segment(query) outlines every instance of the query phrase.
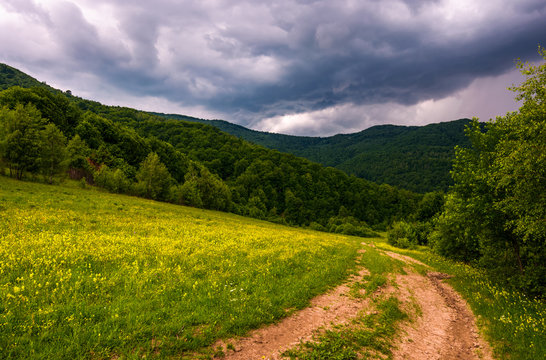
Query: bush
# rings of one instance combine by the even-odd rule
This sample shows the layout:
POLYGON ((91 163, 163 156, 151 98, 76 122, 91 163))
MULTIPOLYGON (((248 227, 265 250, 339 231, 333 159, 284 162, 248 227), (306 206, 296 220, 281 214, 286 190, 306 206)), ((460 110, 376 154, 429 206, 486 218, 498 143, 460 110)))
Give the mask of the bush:
POLYGON ((203 202, 200 195, 198 187, 196 182, 189 180, 191 181, 187 181, 182 185, 176 185, 171 187, 170 192, 170 201, 177 204, 200 208, 204 207, 203 206, 203 202))
POLYGON ((401 221, 393 223, 392 227, 388 231, 388 243, 394 246, 401 248, 410 248, 415 246, 415 243, 412 243, 411 239, 415 239, 413 232, 412 226, 408 223, 401 221))
POLYGON ((131 182, 127 178, 125 174, 119 169, 110 169, 104 164, 99 170, 95 172, 93 177, 95 185, 103 188, 111 192, 118 193, 128 193, 131 186, 131 182))

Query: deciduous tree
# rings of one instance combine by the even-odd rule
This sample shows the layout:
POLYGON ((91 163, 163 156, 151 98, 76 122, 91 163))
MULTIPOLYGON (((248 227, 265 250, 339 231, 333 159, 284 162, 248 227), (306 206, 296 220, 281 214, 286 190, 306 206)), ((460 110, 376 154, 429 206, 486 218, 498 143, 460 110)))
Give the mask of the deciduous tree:
POLYGON ((40 132, 43 127, 45 122, 42 118, 40 113, 32 104, 23 105, 18 103, 13 110, 5 107, 0 111, 0 126, 3 139, 0 139, 0 147, 2 160, 7 164, 10 170, 10 175, 15 177, 21 179, 25 171, 33 172, 38 170, 40 165, 40 132))
POLYGON ((54 176, 63 172, 66 168, 67 163, 66 162, 67 158, 66 153, 66 138, 62 132, 52 123, 46 125, 44 129, 40 132, 41 137, 40 146, 40 166, 42 174, 44 175, 49 183, 52 183, 54 176))
POLYGON ((137 186, 138 191, 142 193, 143 196, 158 200, 163 200, 167 198, 170 186, 173 181, 169 172, 165 165, 161 163, 159 156, 152 151, 141 164, 136 176, 138 181, 137 186))
MULTIPOLYGON (((437 249, 445 255, 467 260, 478 259, 483 265, 497 269, 503 277, 517 279, 516 283, 535 294, 544 295, 546 288, 546 61, 541 65, 519 64, 521 71, 528 78, 520 85, 512 88, 517 94, 516 100, 524 100, 519 110, 487 123, 483 131, 476 119, 466 130, 473 146, 468 149, 457 149, 452 175, 455 183, 447 199, 444 213, 440 218, 435 236, 437 249)), ((538 52, 546 59, 546 51, 541 47, 538 52)))

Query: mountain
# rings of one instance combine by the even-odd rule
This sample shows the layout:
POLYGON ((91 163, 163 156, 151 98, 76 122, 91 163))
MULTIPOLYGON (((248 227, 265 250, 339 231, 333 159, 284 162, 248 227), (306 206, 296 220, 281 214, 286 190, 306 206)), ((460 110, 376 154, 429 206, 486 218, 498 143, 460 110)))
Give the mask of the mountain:
POLYGON ((407 126, 385 125, 375 126, 357 133, 343 134, 327 137, 316 137, 294 136, 256 131, 221 120, 204 120, 180 115, 154 113, 165 118, 184 120, 212 125, 223 131, 253 143, 306 158, 327 166, 335 167, 348 173, 378 183, 385 183, 418 192, 446 190, 451 183, 450 171, 455 146, 468 146, 468 140, 463 132, 470 119, 464 119, 421 126, 407 126))
MULTIPOLYGON (((214 127, 224 132, 258 145, 299 156, 321 164, 339 169, 349 174, 377 183, 383 183, 422 193, 439 190, 445 191, 451 183, 450 171, 455 146, 467 146, 468 142, 463 130, 469 120, 465 119, 422 126, 405 126, 385 125, 375 126, 357 133, 343 134, 327 137, 315 137, 295 136, 256 131, 221 120, 207 120, 176 114, 148 113, 154 116, 186 122, 198 123, 214 127)), ((0 90, 16 85, 24 87, 40 86, 58 94, 62 93, 8 65, 0 64, 0 90)), ((80 109, 92 111, 108 118, 115 116, 118 120, 124 120, 123 107, 108 107, 96 102, 78 98, 66 93, 67 97, 77 104, 80 109)), ((128 120, 127 125, 133 126, 137 124, 128 120)), ((132 118, 134 113, 127 117, 132 118)))

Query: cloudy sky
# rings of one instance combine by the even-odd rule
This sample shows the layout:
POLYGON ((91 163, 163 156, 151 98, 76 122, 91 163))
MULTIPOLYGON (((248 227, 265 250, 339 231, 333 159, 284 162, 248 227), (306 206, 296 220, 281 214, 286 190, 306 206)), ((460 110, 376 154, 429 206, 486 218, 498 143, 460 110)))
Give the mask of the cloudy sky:
POLYGON ((114 105, 130 106, 144 110, 177 113, 210 119, 218 118, 260 130, 302 135, 328 135, 358 131, 382 123, 417 125, 475 116, 485 120, 518 108, 506 86, 522 81, 514 66, 516 58, 537 62, 537 44, 546 45, 546 2, 542 0, 282 0, 275 1, 250 0, 1 0, 0 5, 0 60, 58 88, 71 91, 76 95, 114 105))

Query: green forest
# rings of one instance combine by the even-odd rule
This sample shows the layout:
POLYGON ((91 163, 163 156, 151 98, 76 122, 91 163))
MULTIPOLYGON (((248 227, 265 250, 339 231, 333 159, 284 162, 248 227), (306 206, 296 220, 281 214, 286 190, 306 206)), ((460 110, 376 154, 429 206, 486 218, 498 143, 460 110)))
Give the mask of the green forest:
MULTIPOLYGON (((317 230, 362 236, 373 236, 378 231, 389 230, 389 243, 401 247, 429 246, 443 256, 488 269, 500 281, 538 297, 544 297, 546 273, 545 223, 546 201, 546 63, 539 65, 518 64, 527 80, 512 89, 523 104, 519 110, 483 124, 474 119, 413 129, 383 125, 358 134, 361 138, 349 151, 346 159, 341 159, 338 150, 354 140, 345 135, 329 138, 299 138, 287 142, 284 151, 302 150, 297 154, 337 167, 361 177, 299 157, 261 146, 226 133, 213 126, 182 117, 177 119, 127 108, 107 106, 50 88, 5 65, 1 69, 4 90, 0 94, 0 155, 5 174, 16 178, 54 183, 67 176, 80 181, 82 186, 94 185, 110 191, 195 207, 219 210, 290 225, 308 227, 317 230), (397 138, 388 144, 391 153, 366 151, 364 138, 371 145, 397 138), (315 151, 320 158, 313 158, 316 147, 302 146, 303 142, 329 144, 329 151, 315 151), (377 164, 389 157, 390 172, 365 162, 366 157, 377 164), (394 173, 405 174, 405 183, 394 179, 394 173), (417 188, 415 178, 430 182, 417 188), (391 182, 416 191, 412 191, 386 184, 391 182), (462 131, 466 134, 463 141, 458 134, 462 131), (373 178, 381 184, 361 178, 373 178), (438 129, 444 136, 436 136, 438 129)), ((263 138, 270 142, 282 142, 283 136, 263 138)), ((546 51, 540 49, 541 54, 546 61, 546 51)))
POLYGON ((423 126, 408 126, 386 125, 373 126, 358 133, 337 135, 329 137, 315 137, 295 136, 263 132, 253 130, 221 120, 204 120, 181 115, 165 114, 156 114, 166 118, 182 120, 212 125, 223 131, 256 144, 309 159, 327 166, 331 166, 365 179, 378 183, 384 183, 421 193, 433 191, 446 191, 453 183, 449 173, 455 153, 453 148, 457 145, 467 147, 469 142, 464 132, 464 127, 470 123, 470 119, 464 119, 423 126))

